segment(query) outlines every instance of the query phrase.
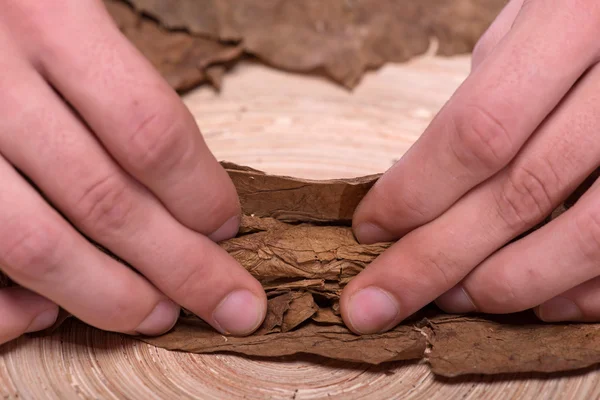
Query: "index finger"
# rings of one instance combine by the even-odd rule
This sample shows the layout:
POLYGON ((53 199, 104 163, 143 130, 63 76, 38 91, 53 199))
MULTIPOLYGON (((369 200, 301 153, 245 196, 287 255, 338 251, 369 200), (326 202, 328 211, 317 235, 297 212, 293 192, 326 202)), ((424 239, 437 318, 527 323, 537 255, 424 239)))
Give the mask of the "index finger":
MULTIPOLYGON (((218 241, 236 235, 239 223, 240 207, 235 189, 227 174, 208 149, 192 116, 178 96, 152 66, 119 31, 100 1, 86 1, 71 0, 62 2, 60 7, 43 3, 30 5, 29 10, 39 29, 33 32, 35 45, 34 57, 41 73, 80 114, 103 145, 122 168, 150 190, 165 205, 172 215, 185 225, 218 241), (54 24, 59 17, 61 25, 54 24)), ((112 4, 116 7, 129 7, 124 4, 112 4)))
POLYGON ((393 240, 439 216, 466 193, 507 165, 540 124, 588 67, 597 61, 600 47, 596 39, 600 33, 600 7, 595 3, 583 1, 572 1, 568 10, 561 1, 530 1, 525 3, 511 30, 498 44, 492 53, 471 74, 455 93, 415 144, 376 184, 361 203, 355 215, 353 223, 357 238, 364 243, 393 240))

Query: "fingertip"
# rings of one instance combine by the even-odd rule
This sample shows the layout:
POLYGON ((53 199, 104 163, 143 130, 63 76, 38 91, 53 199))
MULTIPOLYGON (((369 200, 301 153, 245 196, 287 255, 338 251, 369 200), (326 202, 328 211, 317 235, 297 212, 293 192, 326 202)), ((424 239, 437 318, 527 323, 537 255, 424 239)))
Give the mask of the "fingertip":
POLYGON ((370 190, 358 205, 354 213, 352 224, 355 237, 362 244, 370 244, 393 241, 401 237, 406 230, 405 222, 409 220, 402 216, 405 212, 396 205, 397 197, 393 194, 398 190, 392 183, 390 187, 388 174, 393 174, 393 171, 388 171, 370 190))
POLYGON ((540 320, 547 322, 581 321, 584 319, 584 314, 577 304, 570 299, 560 296, 558 296, 538 306, 534 311, 540 320))
POLYGON ((25 333, 36 332, 49 328, 56 322, 59 312, 59 308, 56 304, 42 296, 27 289, 20 287, 11 287, 0 290, 0 314, 2 318, 0 321, 0 343, 4 343, 20 336, 25 333))
POLYGON ((358 290, 348 295, 344 296, 341 306, 343 320, 350 330, 357 334, 361 335, 378 333, 386 331, 390 329, 399 322, 398 318, 400 314, 400 307, 393 295, 383 289, 374 286, 370 286, 358 290))
POLYGON ((241 218, 239 214, 230 218, 220 227, 208 236, 212 241, 217 242, 235 237, 238 234, 241 218))
POLYGON ((258 294, 246 289, 241 289, 230 292, 217 306, 212 315, 215 327, 222 333, 237 336, 246 336, 257 330, 263 322, 266 315, 267 304, 265 295, 258 294))
POLYGON ((444 311, 448 313, 459 314, 475 312, 477 309, 473 301, 462 285, 457 285, 443 294, 435 300, 436 305, 444 311))
POLYGON ((353 228, 354 233, 359 243, 366 244, 370 244, 393 241, 396 237, 396 236, 380 226, 381 225, 371 222, 362 222, 357 224, 353 228))
POLYGON ((155 336, 166 333, 173 328, 177 321, 180 313, 180 306, 169 300, 161 300, 150 313, 135 330, 135 333, 150 336, 155 336))
POLYGON ((35 317, 26 329, 24 333, 28 333, 37 332, 46 329, 54 325, 57 320, 59 312, 58 306, 54 306, 40 313, 35 317))

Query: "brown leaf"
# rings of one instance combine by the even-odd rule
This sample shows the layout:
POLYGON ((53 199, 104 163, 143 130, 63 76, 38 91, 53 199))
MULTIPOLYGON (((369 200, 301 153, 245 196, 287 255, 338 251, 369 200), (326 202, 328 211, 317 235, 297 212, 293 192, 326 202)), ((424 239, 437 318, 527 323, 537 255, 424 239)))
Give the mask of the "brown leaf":
POLYGON ((317 312, 319 308, 316 304, 311 294, 306 292, 297 292, 293 294, 294 298, 290 304, 288 309, 285 313, 282 326, 281 327, 281 332, 288 332, 295 328, 305 321, 309 319, 317 312))
POLYGON ((277 280, 269 282, 263 283, 263 288, 267 293, 267 295, 271 297, 276 294, 286 293, 292 290, 305 290, 309 291, 316 290, 318 294, 318 290, 325 290, 325 281, 322 279, 313 279, 291 280, 283 279, 285 280, 277 280))
POLYGON ((390 244, 361 245, 357 243, 350 227, 299 225, 290 225, 287 229, 283 229, 249 234, 221 242, 220 246, 230 254, 254 276, 262 282, 268 282, 278 279, 321 279, 333 281, 338 281, 343 278, 354 276, 386 249, 390 244))
POLYGON ((222 162, 236 187, 244 214, 259 217, 269 217, 288 222, 322 222, 350 224, 354 210, 360 201, 376 181, 380 175, 374 175, 351 179, 341 179, 318 181, 290 177, 267 175, 263 171, 241 168, 231 163, 222 162))
POLYGON ((442 316, 433 318, 430 322, 432 333, 430 339, 432 345, 428 360, 434 373, 449 377, 466 374, 488 374, 526 372, 553 372, 583 368, 600 362, 600 324, 549 324, 541 322, 531 313, 523 313, 503 316, 465 317, 442 316))
POLYGON ((332 308, 326 307, 328 308, 320 308, 315 315, 312 316, 312 320, 319 323, 333 325, 343 325, 343 321, 341 317, 334 312, 332 308))
POLYGON ((290 304, 294 301, 296 293, 289 292, 268 300, 267 314, 263 323, 259 329, 253 334, 258 335, 262 335, 274 332, 281 332, 282 327, 284 324, 284 317, 286 313, 290 308, 290 304))
POLYGON ((243 215, 242 217, 238 234, 241 235, 266 231, 271 231, 279 229, 287 229, 288 225, 281 222, 273 218, 264 218, 247 215, 243 215))
POLYGON ((194 87, 205 81, 210 81, 216 88, 220 87, 223 67, 214 64, 227 62, 239 58, 243 51, 240 46, 227 44, 201 37, 196 37, 183 32, 170 31, 160 27, 158 23, 149 18, 137 14, 130 6, 119 0, 104 0, 105 6, 121 31, 154 66, 174 89, 184 91, 194 87))
POLYGON ((139 337, 142 341, 167 349, 199 353, 232 352, 249 355, 271 357, 306 353, 355 362, 377 364, 389 361, 421 358, 426 346, 425 337, 413 328, 406 326, 400 326, 389 332, 375 335, 357 336, 344 327, 335 325, 326 326, 310 323, 290 332, 265 335, 254 335, 246 337, 230 337, 222 336, 206 325, 201 323, 194 325, 179 322, 169 333, 159 337, 139 337))
POLYGON ((449 55, 469 52, 505 4, 505 0, 262 0, 129 0, 138 10, 146 12, 161 21, 164 26, 175 29, 186 29, 193 33, 221 40, 240 42, 246 52, 256 55, 268 64, 287 70, 304 72, 323 71, 332 78, 348 87, 355 87, 365 70, 377 67, 387 62, 401 62, 426 52, 430 45, 430 38, 435 37, 439 43, 438 54, 449 55))

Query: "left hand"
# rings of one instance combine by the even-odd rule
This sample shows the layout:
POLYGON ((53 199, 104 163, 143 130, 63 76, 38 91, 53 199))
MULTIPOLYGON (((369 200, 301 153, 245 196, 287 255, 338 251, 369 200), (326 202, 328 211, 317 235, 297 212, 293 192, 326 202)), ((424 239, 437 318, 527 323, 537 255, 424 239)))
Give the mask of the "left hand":
POLYGON ((362 244, 400 239, 346 286, 341 299, 341 309, 345 323, 356 333, 367 334, 388 330, 433 300, 447 312, 512 313, 532 308, 543 321, 600 321, 600 185, 594 185, 572 208, 542 228, 508 245, 510 241, 539 223, 575 189, 600 163, 600 141, 597 135, 600 128, 600 6, 593 1, 535 0, 512 0, 479 42, 474 52, 472 72, 413 147, 376 184, 358 208, 353 223, 356 236, 362 244))

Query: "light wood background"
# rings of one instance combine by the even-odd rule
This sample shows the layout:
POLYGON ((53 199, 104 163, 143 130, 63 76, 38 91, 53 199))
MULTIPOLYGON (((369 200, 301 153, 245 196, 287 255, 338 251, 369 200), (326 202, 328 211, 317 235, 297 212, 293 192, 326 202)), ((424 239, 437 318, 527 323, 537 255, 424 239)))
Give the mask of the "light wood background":
MULTIPOLYGON (((247 399, 360 399, 408 398, 413 399, 591 399, 600 398, 600 374, 597 370, 546 377, 535 375, 495 377, 476 377, 454 380, 435 379, 423 363, 399 363, 376 367, 303 357, 266 361, 227 355, 197 355, 164 351, 117 334, 109 334, 75 323, 69 323, 62 333, 47 338, 20 339, 0 348, 0 396, 9 399, 150 399, 158 398, 247 399)), ((367 75, 353 94, 321 78, 293 75, 250 63, 241 64, 228 76, 222 93, 217 94, 207 87, 186 95, 185 101, 197 119, 208 143, 218 158, 249 165, 267 172, 313 178, 349 177, 385 171, 415 141, 431 119, 469 72, 469 57, 439 58, 427 56, 406 64, 388 66, 367 75)))

